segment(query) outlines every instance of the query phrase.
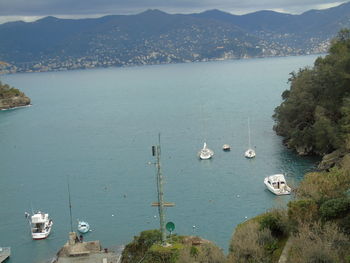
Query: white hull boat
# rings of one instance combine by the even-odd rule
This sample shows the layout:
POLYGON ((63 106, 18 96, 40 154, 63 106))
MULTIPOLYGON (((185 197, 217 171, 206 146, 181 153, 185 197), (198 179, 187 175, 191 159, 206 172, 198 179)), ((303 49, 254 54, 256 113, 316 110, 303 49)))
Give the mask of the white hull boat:
POLYGON ((287 184, 285 178, 283 174, 277 174, 266 177, 264 180, 264 184, 266 185, 267 189, 276 195, 287 195, 291 194, 291 189, 287 184))
POLYGON ((254 150, 252 149, 248 149, 245 153, 245 157, 248 158, 254 158, 256 154, 254 150))
POLYGON ((206 160, 212 158, 212 157, 214 154, 214 153, 211 149, 207 148, 206 142, 204 142, 204 146, 203 147, 200 151, 199 154, 199 158, 203 160, 206 160))
POLYGON ((226 144, 224 144, 222 148, 224 152, 225 151, 230 151, 231 148, 230 145, 226 144))
POLYGON ((85 221, 78 221, 78 226, 77 228, 80 233, 87 233, 90 229, 90 228, 89 224, 85 221))
POLYGON ((29 219, 31 227, 31 234, 33 239, 36 240, 44 239, 48 237, 51 231, 53 223, 54 222, 50 219, 48 214, 40 211, 32 215, 28 214, 30 213, 25 213, 25 216, 29 219))

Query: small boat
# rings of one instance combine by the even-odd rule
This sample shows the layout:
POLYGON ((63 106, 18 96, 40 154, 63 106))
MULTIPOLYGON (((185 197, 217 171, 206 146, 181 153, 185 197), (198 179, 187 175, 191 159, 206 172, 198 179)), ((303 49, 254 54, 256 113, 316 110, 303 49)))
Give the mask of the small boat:
POLYGON ((26 212, 25 215, 28 219, 30 223, 31 227, 31 231, 32 237, 34 240, 38 240, 47 238, 50 234, 53 223, 54 222, 50 219, 48 213, 38 212, 32 215, 26 212))
POLYGON ((214 153, 211 149, 207 148, 207 146, 206 142, 204 142, 204 146, 203 147, 200 151, 199 154, 199 158, 203 160, 210 159, 214 154, 214 153))
POLYGON ((222 148, 224 152, 225 151, 230 151, 230 147, 231 149, 230 145, 226 144, 224 144, 222 148))
POLYGON ((256 154, 254 150, 250 148, 245 152, 245 157, 248 158, 254 158, 256 154))
POLYGON ((78 226, 77 228, 80 233, 86 233, 88 232, 90 228, 89 224, 85 221, 78 221, 78 226))
POLYGON ((268 190, 277 195, 287 195, 291 193, 291 189, 287 184, 285 178, 283 174, 277 174, 266 177, 264 180, 264 183, 266 186, 268 190))
POLYGON ((250 125, 249 118, 248 121, 248 140, 249 138, 248 145, 248 150, 245 151, 245 157, 250 159, 255 157, 256 155, 255 150, 252 149, 251 144, 250 125))

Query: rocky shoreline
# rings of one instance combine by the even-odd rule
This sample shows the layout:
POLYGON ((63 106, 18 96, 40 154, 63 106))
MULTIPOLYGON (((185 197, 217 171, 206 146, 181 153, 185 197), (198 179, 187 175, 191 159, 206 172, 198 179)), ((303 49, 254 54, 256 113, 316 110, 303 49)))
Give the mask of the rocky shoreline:
POLYGON ((29 97, 25 96, 15 96, 8 98, 0 99, 0 110, 6 110, 20 107, 29 106, 31 105, 31 101, 29 97))

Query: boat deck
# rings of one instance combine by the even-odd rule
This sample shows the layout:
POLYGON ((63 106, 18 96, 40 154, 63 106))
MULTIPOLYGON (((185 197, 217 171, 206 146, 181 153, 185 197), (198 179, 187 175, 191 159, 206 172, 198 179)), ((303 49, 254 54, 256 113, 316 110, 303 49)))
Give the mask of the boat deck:
POLYGON ((11 251, 10 247, 4 247, 0 248, 0 263, 4 261, 8 258, 10 257, 11 251))

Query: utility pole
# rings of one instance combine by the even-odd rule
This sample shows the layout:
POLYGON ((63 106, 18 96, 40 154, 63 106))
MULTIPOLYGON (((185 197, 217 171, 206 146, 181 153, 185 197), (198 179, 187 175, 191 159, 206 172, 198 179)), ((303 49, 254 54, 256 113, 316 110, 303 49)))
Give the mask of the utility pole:
POLYGON ((165 216, 165 212, 164 207, 171 207, 175 205, 174 203, 168 203, 164 202, 163 182, 163 178, 161 168, 161 164, 160 159, 161 155, 160 138, 160 132, 158 135, 158 142, 159 144, 155 146, 152 146, 152 155, 157 157, 156 158, 156 169, 157 179, 156 177, 157 184, 158 202, 154 203, 152 203, 152 206, 158 206, 160 224, 161 238, 162 245, 165 246, 166 244, 166 237, 165 216))

